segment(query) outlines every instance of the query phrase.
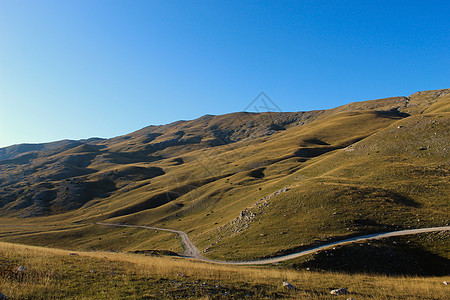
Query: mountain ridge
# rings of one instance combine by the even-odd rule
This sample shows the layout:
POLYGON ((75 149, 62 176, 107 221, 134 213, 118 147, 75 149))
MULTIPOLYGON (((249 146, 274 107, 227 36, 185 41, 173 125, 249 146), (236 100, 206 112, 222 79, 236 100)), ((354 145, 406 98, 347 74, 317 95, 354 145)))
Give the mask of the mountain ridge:
MULTIPOLYGON (((389 113, 393 116, 406 117, 411 112, 425 111, 424 102, 429 107, 436 103, 440 97, 450 94, 450 88, 433 91, 417 92, 408 97, 394 97, 351 103, 333 109, 306 112, 286 113, 278 113, 272 112, 258 113, 240 112, 216 116, 212 115, 206 115, 190 121, 178 121, 163 125, 156 126, 152 125, 122 136, 109 139, 92 138, 78 141, 70 140, 65 140, 41 144, 20 144, 0 149, 0 166, 13 165, 28 166, 32 160, 34 168, 24 171, 22 177, 29 179, 30 183, 35 183, 44 178, 60 180, 89 174, 96 171, 87 167, 96 163, 101 164, 105 162, 113 163, 118 161, 132 163, 157 161, 200 149, 226 145, 247 140, 254 140, 282 132, 292 127, 298 127, 320 119, 333 117, 334 115, 352 112, 373 111, 389 113), (51 168, 44 168, 45 172, 36 172, 37 167, 53 164, 51 168), (46 173, 41 176, 34 177, 26 175, 27 171, 31 174, 35 173, 46 173)), ((338 149, 323 142, 319 139, 311 139, 302 144, 303 148, 296 153, 297 156, 311 157, 338 149)), ((2 187, 8 184, 8 180, 2 176, 0 182, 2 187)))
MULTIPOLYGON (((304 114, 310 114, 314 113, 320 115, 327 112, 326 115, 347 111, 368 110, 379 110, 381 111, 398 110, 403 113, 411 112, 411 110, 418 109, 424 103, 416 103, 421 100, 426 101, 428 106, 436 102, 437 98, 450 94, 450 89, 441 89, 437 90, 419 91, 409 96, 401 96, 362 101, 353 102, 330 109, 287 113, 271 113, 276 114, 289 114, 293 115, 304 114), (411 102, 411 98, 416 100, 411 102)), ((135 134, 144 133, 151 133, 157 131, 162 128, 163 132, 167 128, 173 127, 185 123, 193 123, 193 122, 210 120, 216 117, 222 117, 243 114, 257 115, 270 113, 235 112, 222 115, 213 115, 207 114, 196 119, 190 120, 182 120, 176 121, 163 125, 150 125, 128 134, 111 138, 90 138, 78 140, 72 140, 68 139, 44 143, 25 143, 12 145, 0 148, 0 160, 10 159, 17 155, 21 154, 25 152, 53 149, 72 143, 98 144, 108 140, 126 139, 135 134)))
MULTIPOLYGON (((36 146, 19 146, 0 151, 0 218, 12 223, 43 224, 64 228, 60 230, 32 232, 23 229, 20 235, 0 232, 0 239, 10 241, 25 240, 33 244, 56 246, 62 241, 76 241, 80 248, 141 250, 145 247, 172 251, 178 248, 176 239, 163 240, 157 235, 136 238, 136 242, 126 245, 120 243, 120 236, 106 235, 100 240, 92 233, 100 230, 92 227, 95 222, 125 223, 175 229, 187 232, 205 256, 215 259, 229 259, 246 260, 270 256, 276 253, 289 253, 300 247, 363 234, 422 227, 444 226, 450 224, 448 204, 450 164, 448 144, 450 129, 450 88, 416 93, 407 97, 395 97, 352 103, 329 110, 289 113, 234 113, 217 116, 207 115, 194 120, 174 122, 166 125, 146 127, 126 135, 110 139, 67 140, 36 146)), ((445 257, 442 247, 436 254, 445 257)), ((428 245, 421 240, 419 245, 428 245)))

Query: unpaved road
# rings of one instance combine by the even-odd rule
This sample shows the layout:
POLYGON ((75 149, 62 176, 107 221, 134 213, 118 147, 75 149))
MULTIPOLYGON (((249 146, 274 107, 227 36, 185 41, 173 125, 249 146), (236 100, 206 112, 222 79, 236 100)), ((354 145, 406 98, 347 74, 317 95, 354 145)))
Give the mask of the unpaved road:
POLYGON ((197 247, 194 245, 185 232, 171 229, 162 228, 145 226, 133 225, 118 224, 108 223, 104 223, 98 222, 97 225, 109 226, 120 227, 137 228, 141 228, 153 230, 166 231, 178 234, 178 235, 181 239, 185 250, 181 255, 181 256, 203 260, 207 260, 207 259, 203 257, 197 247))
POLYGON ((450 231, 450 226, 415 229, 404 230, 389 232, 372 234, 355 237, 326 244, 306 250, 290 254, 277 257, 250 261, 224 261, 208 259, 202 256, 198 248, 194 245, 185 232, 171 229, 146 226, 105 223, 96 223, 97 225, 121 227, 140 228, 154 230, 166 231, 178 234, 180 237, 185 248, 185 250, 181 255, 184 257, 192 258, 206 262, 235 265, 260 265, 276 263, 292 259, 317 252, 328 248, 349 243, 366 240, 371 240, 399 236, 440 231, 450 231))

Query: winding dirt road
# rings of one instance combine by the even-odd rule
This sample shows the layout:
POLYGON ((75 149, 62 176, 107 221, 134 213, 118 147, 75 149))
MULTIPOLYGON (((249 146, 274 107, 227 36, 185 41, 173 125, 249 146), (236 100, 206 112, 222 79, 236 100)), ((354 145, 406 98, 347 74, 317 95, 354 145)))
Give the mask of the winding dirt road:
POLYGON ((191 258, 203 261, 213 263, 236 265, 260 265, 276 263, 292 259, 317 252, 328 248, 349 243, 366 240, 371 240, 399 236, 440 231, 450 231, 450 226, 415 229, 413 229, 364 235, 325 244, 320 246, 294 253, 277 257, 257 260, 249 261, 228 261, 214 260, 203 257, 198 248, 194 245, 185 232, 177 230, 146 226, 107 223, 96 223, 94 224, 105 226, 140 228, 154 230, 166 231, 178 234, 180 237, 185 248, 185 251, 180 255, 184 257, 191 258))

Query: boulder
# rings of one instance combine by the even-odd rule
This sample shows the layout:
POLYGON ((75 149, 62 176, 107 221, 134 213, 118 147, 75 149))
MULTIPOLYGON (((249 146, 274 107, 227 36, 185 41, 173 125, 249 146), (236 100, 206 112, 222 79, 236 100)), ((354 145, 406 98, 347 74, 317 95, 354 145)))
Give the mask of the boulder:
POLYGON ((0 292, 0 300, 7 300, 8 298, 0 292))
POLYGON ((348 290, 345 288, 341 288, 339 289, 335 289, 330 292, 330 294, 335 295, 343 295, 348 294, 348 290))
POLYGON ((291 284, 287 282, 283 282, 283 287, 287 289, 295 289, 295 287, 291 284))
POLYGON ((23 273, 27 270, 27 268, 23 266, 19 266, 16 270, 17 271, 23 273))

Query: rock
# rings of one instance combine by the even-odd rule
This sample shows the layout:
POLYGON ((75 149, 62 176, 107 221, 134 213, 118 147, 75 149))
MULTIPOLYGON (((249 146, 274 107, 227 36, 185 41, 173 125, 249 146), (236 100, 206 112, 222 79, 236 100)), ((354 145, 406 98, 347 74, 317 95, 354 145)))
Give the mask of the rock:
POLYGON ((6 300, 9 299, 5 296, 0 292, 0 300, 6 300))
POLYGON ((443 284, 448 285, 450 284, 450 282, 446 281, 443 281, 443 284))
POLYGON ((345 300, 356 300, 353 298, 348 298, 345 300))
POLYGON ((348 290, 345 288, 341 288, 339 289, 335 289, 330 292, 330 294, 335 295, 343 295, 348 294, 348 290))
POLYGON ((283 287, 289 289, 295 289, 295 287, 289 283, 287 282, 283 282, 283 287))
POLYGON ((69 253, 69 255, 74 256, 80 256, 76 253, 69 253))
POLYGON ((19 272, 24 273, 27 269, 27 268, 23 266, 19 266, 16 270, 19 272))

